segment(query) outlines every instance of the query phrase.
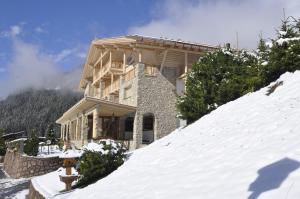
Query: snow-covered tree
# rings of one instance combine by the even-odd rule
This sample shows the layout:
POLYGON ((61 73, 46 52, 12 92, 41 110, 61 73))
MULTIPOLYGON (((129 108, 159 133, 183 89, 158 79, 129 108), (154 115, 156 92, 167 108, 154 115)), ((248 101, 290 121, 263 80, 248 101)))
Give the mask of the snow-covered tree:
POLYGON ((300 29, 299 20, 295 20, 291 16, 283 21, 281 26, 277 34, 277 38, 272 41, 272 46, 271 46, 268 59, 269 59, 268 63, 264 69, 264 75, 266 79, 266 84, 267 84, 277 79, 282 74, 286 72, 293 72, 296 70, 300 70, 300 29))
POLYGON ((214 52, 209 53, 204 56, 192 67, 192 71, 187 76, 185 96, 179 97, 177 105, 179 110, 181 113, 183 118, 188 120, 189 124, 194 121, 215 109, 219 106, 227 102, 235 99, 247 93, 255 90, 261 86, 261 80, 259 76, 259 69, 257 66, 257 58, 251 53, 244 51, 234 51, 228 45, 226 48, 222 48, 214 52))

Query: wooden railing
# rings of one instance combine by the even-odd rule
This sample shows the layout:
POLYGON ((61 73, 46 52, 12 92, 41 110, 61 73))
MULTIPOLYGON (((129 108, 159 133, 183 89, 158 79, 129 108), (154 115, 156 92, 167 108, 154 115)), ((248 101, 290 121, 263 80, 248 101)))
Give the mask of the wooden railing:
POLYGON ((103 97, 105 97, 114 92, 118 91, 120 88, 120 80, 119 78, 117 79, 111 84, 106 86, 103 90, 103 97))
POLYGON ((113 82, 110 86, 111 86, 111 88, 110 92, 114 92, 118 90, 119 90, 120 86, 120 79, 119 78, 113 82))
POLYGON ((129 71, 125 74, 125 79, 124 77, 125 81, 129 81, 133 79, 135 76, 135 70, 133 67, 133 69, 129 71))

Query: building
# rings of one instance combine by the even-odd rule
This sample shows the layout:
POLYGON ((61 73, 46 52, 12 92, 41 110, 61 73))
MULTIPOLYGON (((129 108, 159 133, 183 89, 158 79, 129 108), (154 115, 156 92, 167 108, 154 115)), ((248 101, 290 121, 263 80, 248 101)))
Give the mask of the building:
POLYGON ((61 138, 69 137, 72 143, 79 147, 93 139, 98 139, 109 138, 123 141, 130 150, 142 147, 170 133, 184 122, 177 117, 176 104, 177 95, 182 95, 185 87, 185 77, 187 72, 191 67, 205 52, 215 50, 217 47, 211 46, 172 40, 152 38, 139 36, 124 36, 120 37, 103 39, 97 39, 92 42, 87 56, 79 86, 84 92, 84 98, 81 100, 62 115, 56 122, 61 124, 61 138))

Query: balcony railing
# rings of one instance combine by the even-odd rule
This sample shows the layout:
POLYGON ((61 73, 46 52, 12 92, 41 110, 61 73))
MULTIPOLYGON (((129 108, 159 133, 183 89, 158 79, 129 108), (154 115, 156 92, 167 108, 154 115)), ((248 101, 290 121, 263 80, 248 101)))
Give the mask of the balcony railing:
POLYGON ((119 78, 112 83, 112 84, 106 86, 103 90, 103 97, 106 97, 110 94, 116 92, 120 89, 120 80, 119 78))
POLYGON ((124 81, 129 81, 133 79, 135 76, 135 68, 131 69, 133 70, 128 71, 125 75, 124 79, 126 80, 124 81))

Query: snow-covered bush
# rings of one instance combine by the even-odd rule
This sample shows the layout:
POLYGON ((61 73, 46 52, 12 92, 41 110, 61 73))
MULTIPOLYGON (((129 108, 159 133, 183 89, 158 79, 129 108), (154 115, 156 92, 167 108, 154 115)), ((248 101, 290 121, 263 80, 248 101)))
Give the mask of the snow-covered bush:
POLYGON ((84 152, 83 153, 79 160, 79 164, 78 171, 80 175, 78 182, 75 186, 78 187, 83 187, 88 185, 106 176, 115 170, 121 165, 122 165, 125 159, 125 150, 120 143, 118 143, 112 140, 100 140, 98 143, 92 142, 83 147, 84 152))

